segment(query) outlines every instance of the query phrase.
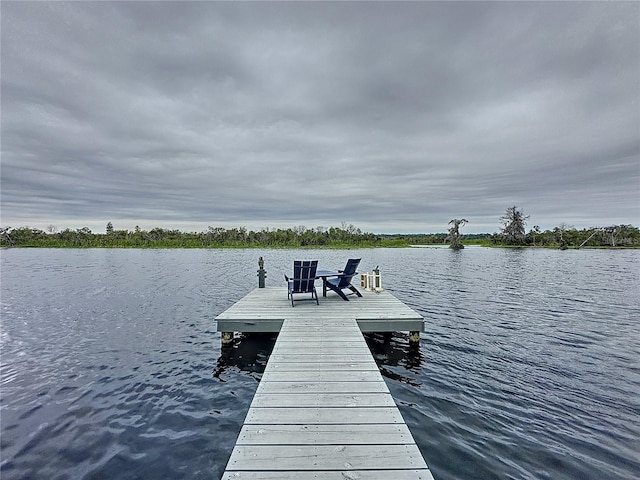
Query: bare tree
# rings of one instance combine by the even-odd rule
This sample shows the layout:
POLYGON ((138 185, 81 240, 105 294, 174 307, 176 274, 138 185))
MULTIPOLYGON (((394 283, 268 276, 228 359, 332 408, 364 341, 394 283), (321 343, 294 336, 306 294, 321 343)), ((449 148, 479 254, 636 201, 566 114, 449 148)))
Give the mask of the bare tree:
POLYGON ((574 227, 569 225, 564 222, 562 222, 559 226, 554 229, 559 235, 559 245, 561 250, 566 250, 568 247, 566 239, 564 238, 564 234, 568 231, 574 229, 574 227))
POLYGON ((449 236, 447 237, 450 242, 450 248, 455 249, 461 249, 465 247, 461 242, 461 236, 459 232, 459 228, 469 222, 465 219, 452 219, 448 224, 452 226, 449 229, 449 236))
POLYGON ((621 229, 617 226, 608 226, 610 227, 605 227, 601 230, 607 235, 608 235, 610 246, 615 247, 616 245, 617 236, 621 229))
POLYGON ((522 211, 518 210, 517 206, 512 206, 507 209, 505 215, 499 218, 503 225, 502 229, 502 234, 505 239, 507 244, 519 244, 523 243, 525 236, 525 231, 526 221, 530 216, 525 216, 522 211))
POLYGON ((8 243, 12 246, 15 246, 15 243, 9 234, 12 228, 13 227, 7 227, 3 228, 0 228, 0 236, 8 243))

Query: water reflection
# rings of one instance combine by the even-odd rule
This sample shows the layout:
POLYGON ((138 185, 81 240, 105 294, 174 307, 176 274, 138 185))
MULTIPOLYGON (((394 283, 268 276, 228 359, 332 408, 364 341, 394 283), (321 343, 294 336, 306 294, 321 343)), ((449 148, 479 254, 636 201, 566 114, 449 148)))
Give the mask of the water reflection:
MULTIPOLYGON (((415 345, 409 342, 409 336, 401 331, 391 333, 364 333, 364 338, 378 365, 383 376, 397 381, 419 387, 421 384, 406 376, 398 373, 388 367, 401 367, 413 373, 419 373, 424 360, 420 345, 415 345)), ((241 334, 231 346, 223 348, 212 373, 213 377, 221 382, 226 382, 224 375, 231 369, 237 369, 247 373, 258 382, 261 378, 277 339, 277 334, 241 334)))
POLYGON ((413 344, 409 342, 409 337, 406 333, 400 332, 394 332, 392 333, 368 333, 364 335, 366 341, 380 369, 381 374, 387 378, 418 387, 420 383, 409 377, 401 374, 388 367, 402 367, 407 370, 414 373, 419 373, 424 360, 419 344, 413 344))
POLYGON ((222 382, 227 381, 221 376, 231 368, 235 368, 248 373, 252 377, 259 381, 264 371, 278 335, 276 334, 242 334, 234 340, 233 344, 222 349, 212 374, 213 377, 222 382))

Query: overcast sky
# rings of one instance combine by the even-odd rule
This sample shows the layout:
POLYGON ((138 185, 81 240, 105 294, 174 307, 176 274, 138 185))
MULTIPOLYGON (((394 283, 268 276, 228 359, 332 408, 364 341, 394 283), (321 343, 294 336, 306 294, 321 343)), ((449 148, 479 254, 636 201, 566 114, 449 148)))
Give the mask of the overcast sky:
POLYGON ((640 2, 355 3, 81 2, 1 2, 1 225, 90 229, 103 233, 108 220, 118 229, 163 227, 198 232, 210 226, 260 228, 338 226, 345 222, 372 233, 444 232, 450 219, 467 218, 463 233, 496 232, 506 208, 515 204, 529 216, 528 227, 552 228, 563 223, 579 228, 625 223, 640 225, 640 2))

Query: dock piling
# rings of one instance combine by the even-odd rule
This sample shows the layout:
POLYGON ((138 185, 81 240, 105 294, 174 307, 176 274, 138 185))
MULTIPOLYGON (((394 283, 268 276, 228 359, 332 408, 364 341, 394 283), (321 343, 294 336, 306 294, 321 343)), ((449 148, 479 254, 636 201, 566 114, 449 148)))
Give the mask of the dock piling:
POLYGON ((228 346, 229 346, 233 343, 234 337, 234 332, 221 332, 221 342, 223 347, 228 346))

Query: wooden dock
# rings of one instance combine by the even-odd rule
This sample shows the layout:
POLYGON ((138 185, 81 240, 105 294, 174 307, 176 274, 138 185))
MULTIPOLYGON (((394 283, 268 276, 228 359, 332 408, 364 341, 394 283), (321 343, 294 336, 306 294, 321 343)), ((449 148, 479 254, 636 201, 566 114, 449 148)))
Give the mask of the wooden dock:
POLYGON ((218 332, 280 332, 224 473, 223 480, 240 479, 433 479, 431 474, 383 379, 362 335, 361 331, 423 331, 423 318, 387 292, 362 292, 364 297, 345 302, 336 295, 321 297, 319 306, 312 302, 298 302, 292 308, 284 288, 255 289, 218 317, 218 332))
POLYGON ((317 323, 321 323, 326 318, 355 318, 362 332, 393 332, 398 331, 419 332, 423 331, 423 317, 403 303, 387 291, 377 292, 361 290, 363 297, 350 296, 350 301, 346 302, 336 295, 330 292, 327 297, 320 297, 320 305, 307 301, 298 301, 303 296, 297 296, 294 308, 286 297, 286 287, 256 288, 216 318, 218 332, 279 333, 285 319, 305 319, 312 315, 317 323))

